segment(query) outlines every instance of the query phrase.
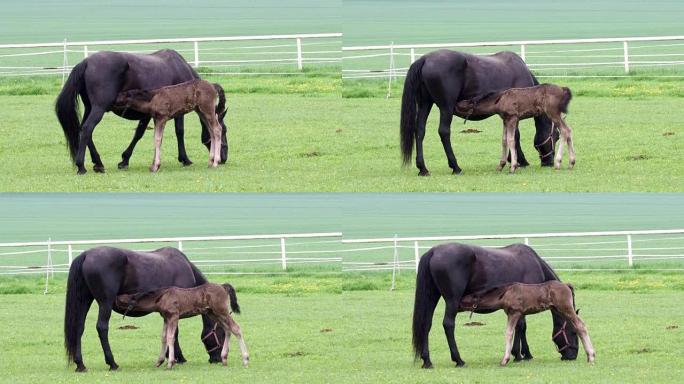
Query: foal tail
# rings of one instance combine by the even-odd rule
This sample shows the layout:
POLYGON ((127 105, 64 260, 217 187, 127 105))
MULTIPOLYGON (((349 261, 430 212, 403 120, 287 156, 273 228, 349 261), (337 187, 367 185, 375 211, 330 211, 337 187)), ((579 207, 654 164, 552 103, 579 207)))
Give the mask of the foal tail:
POLYGON ((230 305, 233 312, 239 314, 240 312, 240 307, 237 300, 236 292, 233 286, 228 283, 221 284, 228 294, 230 299, 230 305))
POLYGON ((93 298, 89 290, 82 273, 82 266, 86 256, 84 252, 73 260, 69 270, 66 293, 66 299, 64 323, 64 344, 69 362, 73 362, 78 349, 78 345, 84 325, 87 313, 93 298))
POLYGON ((416 133, 416 106, 420 89, 420 76, 425 60, 422 56, 411 65, 406 75, 405 80, 402 99, 400 127, 401 149, 404 165, 409 164, 411 160, 416 133))
POLYGON ((218 95, 218 103, 215 111, 218 116, 219 114, 219 120, 222 120, 225 115, 227 111, 226 106, 226 98, 224 90, 221 85, 217 83, 212 83, 213 86, 218 95))
POLYGON ((412 332, 413 333, 412 342, 416 360, 421 354, 428 341, 428 329, 432 323, 432 316, 440 296, 440 294, 433 280, 430 272, 429 263, 433 255, 432 248, 420 258, 416 280, 416 286, 414 306, 412 332))
POLYGON ((568 113, 568 106, 572 98, 572 94, 570 89, 567 87, 562 87, 563 94, 560 103, 559 108, 562 113, 568 113))
POLYGON ((84 76, 87 65, 87 60, 83 60, 73 68, 66 81, 55 103, 55 111, 59 122, 63 130, 71 157, 75 162, 76 153, 78 149, 81 123, 80 124, 79 107, 77 100, 78 96, 84 85, 84 76))

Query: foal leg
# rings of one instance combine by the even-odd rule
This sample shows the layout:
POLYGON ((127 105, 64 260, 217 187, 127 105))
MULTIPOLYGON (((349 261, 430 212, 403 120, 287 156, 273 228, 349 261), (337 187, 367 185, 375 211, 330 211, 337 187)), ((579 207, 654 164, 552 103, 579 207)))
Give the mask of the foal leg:
POLYGON ((162 140, 163 134, 164 126, 166 122, 166 119, 160 119, 157 121, 155 121, 155 153, 153 162, 150 168, 150 172, 157 172, 160 167, 161 160, 160 157, 162 140))
POLYGON ((167 341, 168 323, 166 319, 164 319, 164 322, 161 335, 161 349, 160 354, 157 360, 156 367, 159 367, 165 361, 166 357, 167 345, 167 341))
POLYGON ((497 168, 497 171, 502 171, 507 162, 508 154, 507 136, 506 131, 506 126, 504 122, 504 124, 502 136, 502 152, 499 164, 497 168))
POLYGON ((171 316, 168 321, 168 325, 166 341, 169 351, 168 356, 167 369, 171 369, 175 363, 175 355, 174 340, 175 334, 178 324, 178 316, 171 316))
POLYGON ((581 340, 587 355, 587 361, 592 364, 595 360, 595 351, 589 337, 587 329, 585 324, 573 310, 571 317, 570 315, 569 318, 571 322, 575 328, 581 340))
MULTIPOLYGON (((242 335, 240 326, 234 321, 229 314, 226 318, 227 325, 228 325, 231 332, 235 335, 238 340, 239 346, 241 351, 243 366, 247 368, 249 361, 249 355, 246 344, 242 335)), ((226 339, 226 343, 224 346, 228 344, 226 339)))
POLYGON ((570 126, 564 121, 566 120, 561 119, 561 129, 565 130, 566 142, 568 146, 569 160, 569 168, 572 169, 576 163, 576 159, 574 146, 572 136, 572 130, 570 126))
POLYGON ((567 136, 566 138, 567 131, 563 127, 562 121, 559 117, 552 119, 554 126, 558 127, 560 131, 561 135, 558 146, 556 155, 554 161, 554 168, 558 170, 561 166, 562 160, 563 147, 567 142, 567 136))
POLYGON ((133 151, 135 147, 139 141, 143 136, 148 125, 151 119, 150 116, 139 121, 135 131, 133 139, 129 145, 122 154, 122 161, 118 165, 118 169, 124 169, 128 168, 129 164, 129 160, 132 155, 133 151))
POLYGON ((510 173, 513 174, 518 167, 517 160, 517 152, 515 148, 515 132, 518 127, 518 118, 509 118, 506 122, 506 136, 507 146, 510 153, 511 158, 510 169, 510 173))
POLYGON ((509 362, 511 353, 512 341, 515 329, 516 324, 521 315, 522 314, 516 313, 508 314, 508 320, 505 341, 505 352, 503 357, 500 363, 501 366, 505 366, 509 362))

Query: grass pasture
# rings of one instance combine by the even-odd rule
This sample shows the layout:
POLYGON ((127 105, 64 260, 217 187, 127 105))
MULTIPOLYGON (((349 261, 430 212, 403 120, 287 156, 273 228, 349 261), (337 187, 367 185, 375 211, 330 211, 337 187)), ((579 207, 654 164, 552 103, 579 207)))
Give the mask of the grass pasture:
MULTIPOLYGON (((0 328, 0 338, 5 349, 0 367, 6 382, 73 382, 188 381, 208 383, 229 378, 231 382, 320 382, 341 383, 390 381, 400 383, 429 382, 493 382, 513 380, 531 382, 678 382, 684 374, 680 353, 684 338, 679 307, 683 304, 681 275, 655 277, 661 288, 646 287, 637 275, 598 274, 561 277, 578 285, 577 302, 597 352, 597 364, 588 366, 582 351, 575 362, 561 362, 550 340, 550 323, 548 313, 528 317, 528 337, 535 359, 503 368, 498 367, 506 318, 501 312, 490 315, 475 315, 472 320, 486 324, 478 327, 463 326, 469 320, 466 313, 457 317, 457 342, 467 366, 462 369, 453 368, 441 327, 442 303, 437 308, 431 335, 431 352, 436 368, 430 371, 421 370, 413 361, 410 346, 410 323, 413 299, 412 276, 402 276, 401 288, 393 292, 375 289, 343 290, 335 281, 329 283, 336 289, 328 290, 325 278, 300 278, 300 284, 285 286, 282 278, 259 277, 255 284, 264 289, 254 294, 244 278, 212 276, 215 281, 229 280, 236 285, 243 314, 235 317, 242 327, 251 356, 250 368, 241 369, 234 339, 227 368, 207 365, 205 354, 198 339, 200 322, 195 319, 181 321, 181 343, 189 362, 169 372, 152 366, 158 350, 160 320, 156 315, 138 319, 111 316, 110 339, 115 357, 121 369, 110 373, 103 361, 95 327, 96 309, 91 309, 83 341, 83 354, 89 372, 77 375, 66 365, 62 346, 63 288, 44 296, 37 293, 1 296, 3 307, 13 310, 0 312, 0 322, 14 326, 0 328), (611 280, 636 280, 637 284, 625 289, 614 285, 607 290, 581 287, 603 279, 611 280), (678 282, 678 288, 662 286, 663 279, 678 282), (119 329, 128 325, 138 329, 119 329)), ((370 275, 365 280, 376 281, 378 277, 370 275)))

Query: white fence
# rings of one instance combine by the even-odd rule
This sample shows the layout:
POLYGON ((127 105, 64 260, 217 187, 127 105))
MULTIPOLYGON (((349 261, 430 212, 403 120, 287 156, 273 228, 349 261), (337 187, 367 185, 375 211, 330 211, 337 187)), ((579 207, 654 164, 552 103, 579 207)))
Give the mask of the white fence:
MULTIPOLYGON (((294 67, 301 71, 305 65, 340 63, 341 33, 320 33, 318 34, 305 34, 188 38, 92 41, 64 41, 56 43, 18 44, 0 44, 0 76, 27 76, 60 74, 65 77, 71 69, 72 65, 100 49, 148 53, 163 48, 172 48, 177 50, 195 67, 205 66, 215 68, 257 68, 264 65, 294 67)), ((224 72, 221 74, 280 74, 272 71, 264 72, 251 70, 240 72, 224 72)), ((297 72, 286 72, 281 74, 292 74, 297 72)))
POLYGON ((417 270, 420 258, 425 251, 438 243, 457 241, 471 243, 489 247, 502 247, 513 241, 522 242, 533 247, 538 254, 558 271, 617 271, 632 270, 636 267, 651 271, 684 271, 684 228, 673 230, 653 230, 631 231, 549 233, 490 235, 415 237, 405 237, 354 239, 341 240, 346 244, 385 244, 367 248, 384 250, 385 254, 383 261, 352 260, 346 259, 343 263, 343 271, 391 271, 392 276, 390 289, 394 289, 397 275, 403 270, 417 270), (653 262, 669 263, 659 268, 650 266, 653 262), (410 253, 409 257, 401 256, 403 249, 410 253), (569 241, 580 237, 582 241, 569 241))
MULTIPOLYGON (((659 37, 641 37, 510 41, 462 43, 381 45, 373 46, 343 46, 343 79, 387 78, 391 80, 399 76, 404 76, 410 64, 423 54, 435 49, 448 48, 458 48, 464 50, 471 50, 477 54, 489 54, 481 48, 495 51, 504 50, 516 50, 538 77, 587 77, 600 76, 617 77, 622 70, 626 75, 636 68, 671 68, 684 69, 684 36, 661 36, 659 37), (566 72, 577 73, 583 71, 587 73, 570 75, 566 72), (558 46, 566 47, 559 50, 558 46)), ((653 74, 652 77, 684 77, 682 73, 676 74, 653 74)))

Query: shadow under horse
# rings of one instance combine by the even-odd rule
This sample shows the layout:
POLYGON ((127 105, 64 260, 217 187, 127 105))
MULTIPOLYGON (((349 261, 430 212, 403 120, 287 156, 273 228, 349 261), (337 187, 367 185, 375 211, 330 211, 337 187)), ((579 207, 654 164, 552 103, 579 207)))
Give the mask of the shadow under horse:
MULTIPOLYGON (((514 244, 498 249, 453 243, 435 246, 426 252, 420 259, 417 274, 412 330, 413 336, 412 342, 416 358, 420 357, 423 361, 422 368, 431 368, 432 364, 429 353, 428 338, 435 309, 440 298, 444 298, 446 304, 443 325, 452 359, 458 366, 466 365, 459 353, 454 335, 455 319, 463 297, 492 289, 503 285, 515 283, 536 284, 554 280, 561 281, 551 267, 528 246, 521 244, 514 244)), ((576 332, 555 309, 551 309, 553 324, 553 339, 563 360, 575 360, 578 352, 578 338, 576 332)), ((532 358, 526 339, 526 327, 524 315, 517 321, 513 351, 516 360, 532 358)), ((474 313, 490 313, 495 311, 476 307, 474 313)))
MULTIPOLYGON (((489 93, 512 88, 530 87, 539 84, 522 59, 514 52, 501 52, 491 55, 480 56, 451 50, 440 50, 424 54, 410 66, 405 79, 402 100, 400 130, 402 156, 405 165, 410 162, 415 141, 416 153, 416 165, 421 176, 428 176, 429 172, 425 164, 423 153, 423 141, 425 134, 427 120, 433 105, 437 105, 440 111, 439 135, 450 167, 453 174, 458 174, 462 171, 458 164, 451 145, 451 125, 457 102, 489 93)), ((535 147, 539 153, 542 166, 553 166, 554 143, 558 138, 558 133, 554 131, 550 120, 544 116, 535 117, 536 133, 534 139, 535 147)), ((529 165, 520 146, 520 135, 517 129, 515 135, 515 144, 521 166, 529 165)), ((493 115, 456 115, 471 120, 483 120, 493 115)))
MULTIPOLYGON (((183 253, 174 248, 163 248, 150 252, 139 252, 109 247, 97 247, 85 251, 75 258, 70 266, 67 284, 64 327, 64 342, 69 362, 75 362, 77 373, 86 371, 81 352, 81 340, 84 330, 86 317, 93 301, 97 301, 99 309, 96 327, 106 362, 112 371, 118 369, 109 344, 108 336, 109 322, 112 311, 134 317, 144 316, 150 313, 142 311, 127 311, 126 307, 118 307, 115 302, 118 295, 125 294, 135 294, 172 286, 184 288, 196 287, 208 282, 201 272, 191 263, 183 253)), ((202 315, 203 327, 201 339, 209 356, 209 363, 221 362, 221 350, 224 337, 223 330, 219 327, 215 329, 215 324, 207 315, 202 315)), ((176 328, 174 340, 177 362, 185 361, 178 342, 178 329, 176 328)))
MULTIPOLYGON (((104 172, 105 168, 98 153, 92 138, 93 131, 106 112, 111 111, 126 119, 139 121, 133 138, 130 144, 122 154, 122 160, 118 165, 120 169, 126 168, 136 144, 143 135, 152 117, 132 110, 112 108, 119 92, 135 89, 150 90, 201 78, 198 73, 175 50, 165 49, 149 54, 139 54, 104 51, 95 53, 74 66, 56 101, 55 111, 64 132, 71 157, 78 170, 78 174, 85 174, 85 149, 89 149, 95 172, 104 172), (79 96, 84 106, 83 119, 79 119, 79 96)), ((182 115, 174 119, 178 146, 178 160, 184 165, 192 164, 186 153, 184 141, 184 120, 182 115)), ((227 130, 223 119, 226 111, 217 111, 222 129, 221 164, 227 160, 228 148, 226 136, 227 130)), ((202 122, 202 142, 210 149, 209 131, 206 123, 202 122)))

